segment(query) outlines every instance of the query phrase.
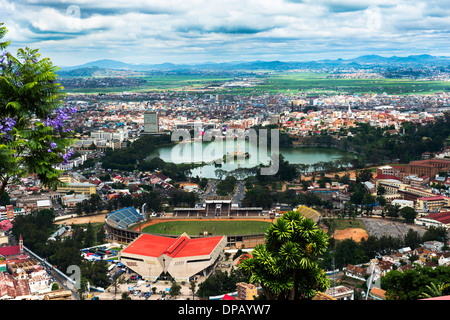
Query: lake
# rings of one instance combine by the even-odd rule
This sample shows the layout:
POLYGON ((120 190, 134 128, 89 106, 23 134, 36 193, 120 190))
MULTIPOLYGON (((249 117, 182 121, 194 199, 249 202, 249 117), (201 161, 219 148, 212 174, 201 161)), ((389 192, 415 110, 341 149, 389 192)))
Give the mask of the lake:
MULTIPOLYGON (((230 142, 226 141, 200 142, 201 141, 179 143, 173 146, 159 148, 153 156, 157 155, 166 162, 177 163, 207 163, 206 165, 193 169, 191 176, 200 176, 206 178, 217 178, 214 170, 221 169, 227 171, 231 171, 240 168, 249 168, 254 167, 260 164, 269 164, 271 152, 269 145, 266 150, 248 141, 239 141, 235 140, 230 142), (245 158, 234 159, 230 156, 233 152, 248 153, 249 157, 245 158), (218 161, 222 160, 222 165, 219 167, 212 163, 216 160, 218 161)), ((283 155, 285 160, 292 164, 312 164, 320 162, 327 162, 339 159, 353 159, 354 155, 348 152, 330 148, 283 148, 279 147, 279 153, 283 155)))

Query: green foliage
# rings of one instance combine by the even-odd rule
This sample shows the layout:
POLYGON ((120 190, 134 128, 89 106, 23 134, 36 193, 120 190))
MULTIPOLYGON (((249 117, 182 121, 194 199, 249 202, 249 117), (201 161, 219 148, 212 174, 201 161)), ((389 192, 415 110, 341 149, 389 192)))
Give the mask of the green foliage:
POLYGON ((320 266, 325 269, 329 270, 333 270, 333 258, 334 260, 334 268, 340 269, 349 264, 355 265, 365 263, 371 259, 396 252, 399 248, 409 247, 414 250, 420 246, 423 242, 434 240, 446 242, 447 237, 445 228, 430 227, 422 237, 417 231, 409 229, 407 234, 401 238, 397 238, 390 236, 384 236, 378 237, 370 235, 367 239, 363 238, 359 243, 352 239, 348 239, 340 241, 330 241, 330 246, 320 262, 320 266))
POLYGON ((232 194, 234 190, 236 183, 237 179, 235 177, 231 176, 227 176, 226 178, 218 183, 217 186, 216 194, 220 196, 224 196, 232 194))
MULTIPOLYGON (((3 23, 0 23, 0 39, 4 38, 7 32, 7 29, 5 28, 3 23)), ((7 42, 0 42, 0 50, 4 50, 10 43, 10 41, 5 41, 7 42)))
POLYGON ((29 215, 19 216, 15 218, 13 226, 12 233, 16 239, 19 239, 20 235, 23 237, 24 245, 34 252, 37 248, 38 244, 45 243, 50 235, 52 229, 52 225, 55 215, 53 211, 54 210, 46 209, 38 212, 34 215, 29 215))
POLYGON ((92 262, 88 261, 83 261, 80 266, 81 273, 83 277, 89 281, 90 285, 100 287, 106 288, 111 282, 108 275, 108 262, 104 260, 96 261, 92 262))
POLYGON ((218 270, 209 276, 205 281, 200 284, 196 293, 198 297, 204 298, 208 298, 209 296, 213 296, 227 293, 236 291, 236 284, 240 282, 248 282, 248 277, 243 274, 241 270, 237 269, 232 269, 229 273, 225 271, 218 270))
POLYGON ((106 149, 105 156, 101 159, 103 168, 108 169, 116 169, 124 171, 128 171, 139 170, 143 171, 154 170, 153 166, 144 160, 159 147, 163 145, 172 143, 170 135, 142 135, 139 139, 135 140, 130 147, 126 148, 114 149, 116 150, 106 149))
POLYGON ((450 268, 443 266, 437 266, 436 268, 424 267, 417 267, 411 270, 406 270, 402 272, 395 270, 388 272, 385 276, 381 278, 381 286, 383 290, 386 290, 386 296, 388 300, 415 300, 434 295, 442 295, 450 293, 446 284, 450 283, 450 268))
POLYGON ((404 219, 407 223, 413 223, 417 215, 417 213, 414 208, 409 207, 405 207, 401 209, 400 209, 399 213, 404 219))
POLYGON ((297 212, 289 211, 276 221, 267 231, 265 244, 256 245, 252 253, 252 257, 243 260, 238 267, 250 276, 250 282, 260 284, 266 299, 271 300, 280 300, 309 299, 313 298, 317 292, 326 290, 329 284, 324 272, 319 266, 317 261, 327 248, 328 244, 328 237, 317 226, 314 221, 306 218, 297 212))
POLYGON ((440 227, 430 226, 427 230, 423 236, 423 242, 436 240, 439 241, 446 243, 448 238, 447 231, 445 227, 440 227))
POLYGON ((288 161, 285 160, 283 155, 279 153, 278 157, 279 161, 278 162, 278 171, 273 175, 261 175, 261 168, 265 167, 262 164, 258 166, 256 172, 256 176, 257 180, 261 183, 265 183, 282 180, 291 181, 297 177, 297 170, 295 165, 291 165, 288 161))
POLYGON ((170 296, 173 298, 175 298, 181 294, 181 285, 174 281, 171 286, 170 291, 170 296))
POLYGON ((266 209, 272 207, 274 203, 285 203, 294 207, 300 204, 308 206, 319 206, 326 205, 326 201, 322 201, 318 196, 310 192, 302 193, 298 195, 294 190, 290 189, 278 192, 270 189, 266 186, 262 184, 255 184, 254 186, 247 181, 246 186, 247 190, 242 201, 242 205, 246 207, 261 207, 266 209))
POLYGON ((198 194, 193 192, 187 192, 183 190, 173 190, 170 195, 169 202, 170 206, 177 206, 182 205, 188 207, 194 207, 196 202, 199 200, 198 194))
MULTIPOLYGON (((0 135, 0 197, 7 184, 33 173, 37 174, 42 183, 49 187, 55 187, 61 183, 58 179, 61 172, 53 167, 67 160, 66 148, 72 143, 71 132, 63 129, 63 122, 67 119, 67 115, 61 107, 63 94, 61 85, 56 82, 57 78, 55 73, 57 69, 48 58, 41 59, 37 49, 26 48, 17 50, 16 56, 4 51, 0 57, 0 122, 1 126, 0 135)), ((0 38, 5 35, 6 29, 0 26, 0 38)), ((0 43, 0 50, 6 49, 7 43, 0 43)))
POLYGON ((447 284, 440 283, 436 284, 433 282, 429 285, 427 285, 425 290, 418 297, 424 299, 429 298, 436 297, 444 295, 444 292, 448 292, 448 288, 450 287, 450 283, 445 283, 447 284))
POLYGON ((352 136, 344 136, 339 139, 332 139, 331 144, 325 144, 322 140, 322 136, 316 135, 303 138, 303 144, 330 146, 352 151, 356 152, 362 156, 358 162, 376 164, 397 161, 404 163, 420 159, 423 152, 435 152, 442 149, 447 138, 450 134, 450 112, 445 112, 443 117, 439 118, 433 123, 424 124, 408 122, 403 123, 399 135, 390 135, 385 132, 391 128, 381 128, 372 126, 366 123, 358 123, 356 127, 350 129, 352 136))
POLYGON ((244 198, 242 202, 242 206, 247 207, 257 207, 268 208, 272 207, 273 203, 273 197, 269 188, 265 186, 256 185, 256 186, 246 192, 244 198))
POLYGON ((54 229, 53 223, 55 216, 53 210, 44 209, 33 215, 19 216, 15 219, 12 231, 13 235, 18 239, 19 235, 22 235, 25 246, 38 255, 46 259, 49 263, 53 265, 63 272, 66 272, 68 267, 72 265, 80 266, 82 279, 82 283, 87 281, 94 286, 105 287, 109 285, 109 279, 107 275, 107 268, 108 266, 106 261, 90 262, 82 260, 81 249, 93 244, 95 236, 91 224, 87 224, 87 231, 85 232, 82 227, 72 225, 72 235, 63 240, 58 237, 53 241, 48 241, 48 238, 54 229))

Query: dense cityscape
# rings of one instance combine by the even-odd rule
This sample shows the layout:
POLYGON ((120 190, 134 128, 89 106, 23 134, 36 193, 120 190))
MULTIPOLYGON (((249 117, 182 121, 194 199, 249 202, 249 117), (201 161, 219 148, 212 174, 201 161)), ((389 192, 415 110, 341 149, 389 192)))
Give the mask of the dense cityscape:
MULTIPOLYGON (((222 253, 208 269, 180 281, 179 287, 162 277, 154 276, 152 284, 148 285, 148 276, 125 260, 128 240, 105 227, 105 216, 132 207, 140 220, 149 220, 208 216, 203 210, 208 200, 216 198, 231 199, 233 208, 257 208, 245 214, 272 221, 290 210, 302 210, 305 205, 324 230, 334 229, 326 219, 361 219, 370 237, 403 237, 412 232, 425 236, 429 227, 447 229, 450 203, 449 191, 450 149, 447 138, 439 150, 419 154, 410 163, 377 163, 369 170, 356 159, 358 154, 332 162, 336 165, 293 163, 287 166, 295 168, 287 175, 262 183, 247 172, 247 177, 236 179, 236 172, 224 172, 220 178, 207 178, 189 175, 191 168, 183 168, 183 174, 160 167, 126 171, 102 167, 108 154, 113 158, 123 151, 132 149, 135 142, 149 137, 170 144, 169 133, 178 128, 197 130, 205 128, 235 130, 274 127, 289 137, 289 148, 300 150, 314 142, 318 148, 322 142, 311 138, 327 135, 333 140, 341 140, 359 134, 352 129, 367 125, 393 137, 405 135, 405 124, 429 126, 444 118, 449 109, 449 96, 447 92, 424 95, 393 96, 385 94, 346 95, 276 94, 243 95, 182 92, 163 92, 108 94, 69 94, 64 101, 64 107, 76 109, 64 123, 76 134, 71 159, 58 167, 64 172, 60 179, 67 184, 52 190, 44 187, 36 176, 31 175, 7 187, 0 213, 4 245, 1 249, 3 260, 3 284, 14 281, 13 289, 4 292, 2 299, 125 299, 172 299, 178 296, 189 298, 196 292, 189 285, 195 278, 197 286, 204 283, 198 293, 199 299, 242 299, 234 295, 250 291, 259 296, 257 285, 242 280, 227 292, 208 290, 208 277, 214 278, 214 270, 236 272, 236 265, 259 240, 228 241, 222 253), (47 241, 63 241, 74 237, 77 226, 65 222, 68 218, 80 217, 88 222, 83 231, 93 235, 92 221, 102 221, 89 247, 80 249, 80 255, 84 261, 108 261, 102 285, 97 287, 92 282, 88 291, 64 290, 71 287, 64 269, 56 268, 53 264, 67 265, 69 261, 57 261, 54 256, 43 259, 27 248, 36 246, 28 241, 28 231, 21 233, 18 245, 8 247, 8 241, 16 234, 14 221, 49 209, 55 217, 53 231, 47 241), (253 196, 252 189, 266 194, 271 202, 263 202, 253 196), (119 275, 127 280, 127 286, 115 284, 119 275), (383 225, 387 221, 398 225, 393 230, 383 225), (185 207, 196 207, 198 211, 190 211, 185 207), (234 255, 232 261, 223 257, 234 255)), ((380 282, 389 270, 404 270, 420 266, 447 266, 446 242, 431 238, 422 244, 380 250, 375 256, 367 256, 367 262, 335 256, 335 269, 329 265, 325 268, 333 282, 343 282, 317 294, 315 299, 386 299, 386 293, 380 282)), ((362 240, 350 236, 351 242, 362 240)), ((135 222, 126 226, 131 230, 135 222)))
MULTIPOLYGON (((301 48, 275 49, 275 60, 257 51, 222 62, 215 57, 209 62, 188 61, 195 55, 183 57, 185 62, 159 63, 136 57, 132 64, 109 59, 119 47, 118 41, 105 52, 85 44, 86 57, 80 58, 81 49, 69 47, 52 51, 48 38, 37 43, 57 57, 73 64, 59 67, 27 45, 11 54, 21 42, 17 25, 0 25, 0 300, 59 300, 144 301, 160 308, 175 301, 168 313, 175 316, 272 315, 280 310, 271 309, 271 302, 298 301, 372 301, 450 300, 450 58, 435 51, 403 49, 401 56, 374 50, 336 51, 342 55, 298 61, 280 53, 301 48), (222 301, 218 308, 208 301, 222 301), (88 62, 91 56, 103 59, 88 62)), ((239 40, 239 46, 261 41, 253 34, 266 34, 268 49, 293 37, 290 33, 270 41, 281 29, 254 30, 244 23, 231 30, 214 25, 171 25, 154 39, 186 39, 210 32, 220 38, 207 38, 188 45, 205 55, 204 43, 221 43, 229 51, 226 35, 239 40)), ((87 25, 73 29, 73 36, 81 41, 83 32, 103 29, 92 20, 111 15, 115 7, 108 14, 87 4, 81 16, 74 17, 87 25)), ((182 56, 187 45, 160 43, 147 52, 158 52, 166 62, 176 48, 182 56)), ((28 9, 28 4, 5 2, 7 12, 28 9)), ((328 13, 361 11, 327 4, 328 13)), ((376 18, 385 8, 367 8, 368 22, 376 18)), ((49 38, 57 43, 63 38, 70 43, 70 30, 49 38)), ((146 8, 159 17, 168 7, 146 8)), ((42 21, 31 23, 35 31, 48 28, 42 21)), ((64 20, 79 7, 75 5, 68 8, 64 20)), ((195 59, 209 61, 209 54, 195 59)), ((374 31, 367 21, 365 32, 374 31)), ((129 34, 126 41, 140 36, 129 34)))

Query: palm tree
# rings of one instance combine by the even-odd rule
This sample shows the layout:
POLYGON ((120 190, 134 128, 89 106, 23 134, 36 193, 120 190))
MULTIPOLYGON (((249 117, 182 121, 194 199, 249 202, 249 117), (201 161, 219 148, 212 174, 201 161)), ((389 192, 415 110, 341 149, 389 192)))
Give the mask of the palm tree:
POLYGON ((318 267, 317 261, 320 255, 324 253, 328 245, 328 237, 323 231, 319 229, 314 221, 305 217, 296 211, 288 211, 271 226, 266 233, 266 240, 264 244, 257 245, 252 252, 252 257, 244 260, 239 264, 239 268, 250 277, 250 282, 260 284, 265 297, 270 300, 279 300, 310 299, 316 295, 317 291, 323 291, 328 287, 329 283, 323 270, 318 267))
POLYGON ((425 299, 423 298, 430 298, 435 297, 442 296, 444 291, 449 287, 450 287, 450 283, 443 284, 445 283, 440 282, 436 284, 432 281, 431 284, 426 286, 426 287, 425 291, 420 294, 419 298, 425 299))

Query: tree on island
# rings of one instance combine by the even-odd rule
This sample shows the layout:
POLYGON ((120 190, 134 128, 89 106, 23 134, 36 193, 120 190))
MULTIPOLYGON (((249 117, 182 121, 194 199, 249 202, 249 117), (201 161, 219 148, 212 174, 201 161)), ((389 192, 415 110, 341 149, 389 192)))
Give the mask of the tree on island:
POLYGON ((252 257, 242 260, 238 267, 250 276, 250 282, 260 284, 265 298, 269 300, 285 300, 312 299, 318 291, 325 291, 329 285, 325 272, 318 265, 318 260, 328 247, 328 237, 323 231, 319 229, 314 221, 303 216, 299 212, 289 211, 276 221, 267 231, 265 243, 257 245, 252 252, 252 257))
MULTIPOLYGON (((55 168, 56 164, 67 163, 72 153, 66 149, 73 142, 71 138, 72 132, 64 127, 64 122, 75 109, 61 107, 63 94, 61 85, 57 82, 56 68, 48 58, 41 59, 37 49, 18 49, 15 56, 5 50, 10 42, 0 42, 0 199, 3 194, 7 185, 31 174, 36 174, 42 183, 48 187, 55 187, 61 184, 59 177, 62 171, 55 168)), ((0 22, 0 40, 7 33, 7 29, 0 22)))

